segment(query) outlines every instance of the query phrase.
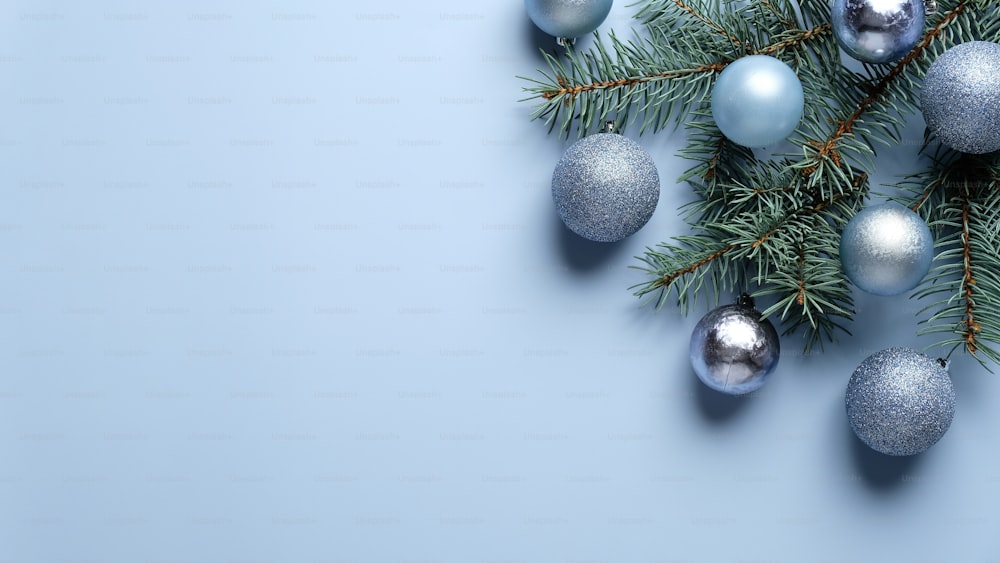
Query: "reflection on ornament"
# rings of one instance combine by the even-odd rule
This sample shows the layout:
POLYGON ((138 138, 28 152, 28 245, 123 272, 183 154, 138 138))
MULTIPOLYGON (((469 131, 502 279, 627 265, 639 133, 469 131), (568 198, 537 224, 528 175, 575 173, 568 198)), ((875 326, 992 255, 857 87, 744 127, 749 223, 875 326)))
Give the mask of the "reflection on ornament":
POLYGON ((612 0, 525 0, 525 8, 530 19, 541 29, 548 34, 564 40, 568 40, 591 33, 601 25, 608 15, 612 6, 612 0))
POLYGON ((889 348, 869 356, 858 366, 848 383, 845 401, 848 419, 853 432, 869 447, 887 455, 904 456, 923 452, 939 441, 949 428, 955 411, 955 395, 951 379, 941 363, 923 354, 908 348, 889 348))
POLYGON ((733 395, 739 395, 758 390, 764 383, 779 361, 780 343, 776 330, 770 321, 762 319, 749 297, 743 296, 738 304, 719 307, 711 311, 698 322, 690 339, 689 352, 691 363, 698 378, 706 385, 714 390, 733 395))
POLYGON ((840 257, 843 271, 853 283, 863 290, 876 295, 888 296, 901 294, 915 287, 927 273, 932 262, 934 241, 927 224, 914 212, 898 204, 886 203, 865 208, 851 219, 842 233, 840 245, 840 257))
POLYGON ((853 58, 870 63, 885 63, 893 61, 901 57, 911 50, 922 36, 925 19, 925 6, 923 0, 834 0, 831 12, 831 22, 836 39, 842 48, 853 58))
POLYGON ((944 143, 961 152, 979 154, 1000 150, 1000 44, 982 41, 973 41, 954 46, 943 53, 932 63, 925 76, 921 98, 921 109, 928 128, 944 143))
POLYGON ((651 156, 637 143, 618 133, 600 133, 583 138, 569 147, 562 156, 555 169, 552 182, 552 195, 559 216, 572 231, 589 240, 600 242, 617 242, 636 232, 649 221, 659 201, 659 176, 651 156))
POLYGON ((804 104, 804 96, 801 83, 793 70, 787 65, 776 58, 764 55, 754 55, 741 58, 729 64, 717 78, 711 97, 711 109, 714 120, 722 133, 733 142, 748 147, 764 147, 781 141, 793 132, 801 120, 804 104))

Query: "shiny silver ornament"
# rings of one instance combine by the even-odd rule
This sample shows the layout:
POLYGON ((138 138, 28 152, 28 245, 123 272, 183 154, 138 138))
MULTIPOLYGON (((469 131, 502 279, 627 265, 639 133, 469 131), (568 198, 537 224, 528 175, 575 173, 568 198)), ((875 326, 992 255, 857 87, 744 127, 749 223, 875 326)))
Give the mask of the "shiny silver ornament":
POLYGON ((1000 44, 982 41, 973 41, 957 45, 945 51, 932 64, 925 75, 921 99, 921 109, 928 128, 945 144, 961 152, 979 154, 1000 150, 1000 44))
POLYGON ((739 395, 755 391, 763 385, 778 363, 780 352, 780 343, 776 330, 770 321, 763 319, 747 296, 743 296, 737 304, 719 307, 711 311, 698 322, 692 333, 689 348, 690 360, 696 374, 703 383, 714 390, 731 395, 739 395))
POLYGON ((934 241, 928 225, 918 214, 895 202, 866 207, 851 219, 842 233, 839 250, 843 271, 852 282, 864 291, 877 295, 888 296, 901 294, 915 287, 929 271, 934 255, 934 241))
POLYGON ((615 242, 632 235, 649 221, 659 201, 659 175, 651 156, 637 143, 618 133, 600 133, 585 137, 569 147, 558 162, 553 174, 552 195, 557 212, 567 227, 580 236, 596 242, 615 242))
POLYGON ((872 63, 887 63, 900 58, 912 49, 923 35, 926 8, 923 0, 834 0, 831 12, 831 24, 836 38, 841 47, 852 57, 861 61, 872 63))
POLYGON ((869 356, 858 366, 848 383, 845 402, 848 419, 853 432, 871 448, 887 455, 904 456, 921 453, 937 443, 950 427, 954 415, 956 398, 952 382, 942 363, 914 350, 906 348, 889 348, 869 356))

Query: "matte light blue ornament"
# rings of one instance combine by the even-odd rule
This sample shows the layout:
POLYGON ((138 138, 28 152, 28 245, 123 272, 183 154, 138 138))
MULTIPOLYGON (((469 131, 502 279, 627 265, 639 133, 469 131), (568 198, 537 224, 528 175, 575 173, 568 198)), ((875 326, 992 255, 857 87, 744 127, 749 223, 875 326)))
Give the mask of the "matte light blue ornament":
POLYGON ((557 164, 553 174, 551 190, 557 212, 568 228, 582 237, 597 242, 617 242, 636 232, 649 221, 658 203, 660 189, 659 176, 653 159, 638 143, 618 133, 601 133, 588 136, 576 142, 567 149, 557 164))
POLYGON ((608 16, 612 6, 612 0, 525 0, 525 8, 530 19, 543 31, 557 38, 565 38, 570 39, 589 34, 598 28, 608 16))
POLYGON ((711 98, 712 115, 721 132, 733 142, 748 147, 765 147, 783 140, 795 130, 801 120, 804 104, 804 94, 800 80, 789 66, 776 58, 764 55, 753 55, 741 58, 729 64, 722 72, 715 83, 711 98))
POLYGON ((704 316, 697 324, 692 333, 689 345, 689 357, 693 368, 700 381, 712 389, 729 395, 742 395, 759 389, 766 381, 777 365, 780 354, 780 341, 772 322, 761 318, 761 313, 755 309, 749 297, 742 297, 739 303, 716 308, 704 316))
POLYGON ((913 211, 896 203, 887 203, 864 208, 849 221, 842 234, 840 245, 840 257, 843 271, 853 283, 863 290, 876 295, 888 296, 901 294, 915 287, 928 272, 933 258, 934 241, 931 232, 924 220, 913 211))
POLYGON ((834 0, 831 10, 831 24, 838 43, 852 58, 869 63, 887 63, 900 58, 911 50, 922 36, 925 20, 925 6, 923 0, 834 0))

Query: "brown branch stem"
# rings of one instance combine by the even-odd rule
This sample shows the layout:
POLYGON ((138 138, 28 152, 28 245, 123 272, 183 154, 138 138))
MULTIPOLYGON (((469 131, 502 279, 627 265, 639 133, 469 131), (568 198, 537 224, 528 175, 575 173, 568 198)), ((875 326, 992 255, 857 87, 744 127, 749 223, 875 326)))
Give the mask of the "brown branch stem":
POLYGON ((962 200, 962 232, 961 236, 963 256, 963 297, 965 301, 965 313, 961 324, 964 328, 964 343, 966 350, 973 354, 977 353, 977 334, 982 329, 975 319, 975 304, 974 289, 976 282, 973 272, 971 253, 969 218, 970 213, 969 194, 963 191, 962 200))
POLYGON ((917 212, 936 190, 944 184, 944 181, 941 177, 931 182, 917 200, 911 207, 911 211, 917 212))
MULTIPOLYGON (((694 67, 619 79, 611 81, 595 82, 570 86, 567 78, 562 76, 556 77, 559 87, 542 91, 540 97, 547 100, 563 96, 568 96, 567 101, 571 100, 581 93, 616 88, 629 88, 642 83, 661 80, 669 80, 697 74, 709 74, 721 72, 731 61, 725 60, 711 64, 694 67)), ((804 31, 799 35, 774 44, 766 46, 751 54, 771 54, 823 35, 829 33, 831 29, 830 24, 824 24, 808 30, 804 31)))
POLYGON ((681 0, 673 0, 676 5, 681 9, 710 28, 719 33, 725 37, 736 46, 741 46, 742 44, 739 38, 726 31, 721 25, 696 11, 694 8, 686 4, 681 0))
POLYGON ((623 78, 612 81, 597 82, 572 86, 565 85, 566 81, 563 77, 557 78, 560 84, 559 88, 544 91, 540 94, 543 99, 551 99, 561 96, 569 96, 570 99, 582 93, 598 90, 627 87, 631 87, 644 82, 678 78, 695 74, 721 72, 728 63, 716 63, 709 65, 704 65, 693 68, 681 69, 636 77, 623 78))
POLYGON ((797 263, 799 276, 797 293, 796 298, 796 302, 799 306, 803 306, 805 303, 805 295, 806 291, 805 282, 805 277, 803 273, 805 261, 805 254, 803 246, 798 246, 798 252, 797 263))
POLYGON ((735 245, 730 244, 698 261, 684 268, 662 276, 657 280, 656 287, 668 287, 678 278, 687 274, 692 273, 716 260, 720 258, 735 248, 735 245))

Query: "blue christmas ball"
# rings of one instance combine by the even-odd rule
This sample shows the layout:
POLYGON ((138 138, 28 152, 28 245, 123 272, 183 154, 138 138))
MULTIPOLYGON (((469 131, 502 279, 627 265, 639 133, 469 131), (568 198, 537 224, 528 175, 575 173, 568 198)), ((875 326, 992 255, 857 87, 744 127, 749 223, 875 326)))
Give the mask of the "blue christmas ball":
POLYGON ((868 446, 884 454, 896 456, 914 455, 929 449, 946 433, 952 422, 955 410, 956 398, 952 382, 945 368, 938 361, 909 348, 889 348, 871 355, 860 364, 850 378, 846 392, 845 402, 848 419, 853 432, 868 446))
POLYGON ((922 36, 925 20, 925 8, 923 0, 834 0, 831 12, 831 24, 836 38, 841 47, 852 57, 858 60, 870 63, 887 63, 900 58, 912 49, 922 36))
POLYGON ((656 208, 659 198, 659 176, 652 158, 639 144, 618 133, 601 133, 588 136, 576 142, 567 149, 557 164, 552 179, 552 195, 557 212, 567 227, 580 236, 596 242, 616 242, 634 233, 647 223, 656 208))
POLYGON ((712 115, 721 132, 733 142, 748 147, 764 147, 782 141, 795 130, 801 120, 804 104, 804 95, 801 83, 795 73, 788 65, 773 57, 764 55, 753 55, 738 59, 727 66, 719 76, 714 86, 711 98, 712 115))
POLYGON ((915 287, 928 272, 933 258, 933 237, 925 221, 913 211, 896 203, 888 203, 864 208, 849 221, 842 234, 840 244, 840 257, 843 270, 850 280, 864 291, 877 295, 888 296, 901 294, 915 287))
POLYGON ((557 38, 574 38, 588 34, 596 30, 607 17, 612 6, 612 0, 525 0, 525 8, 530 19, 543 31, 557 38))
POLYGON ((957 45, 945 51, 932 63, 925 76, 921 96, 921 109, 928 127, 942 142, 963 153, 982 154, 1000 150, 1000 44, 982 41, 972 41, 957 45))

